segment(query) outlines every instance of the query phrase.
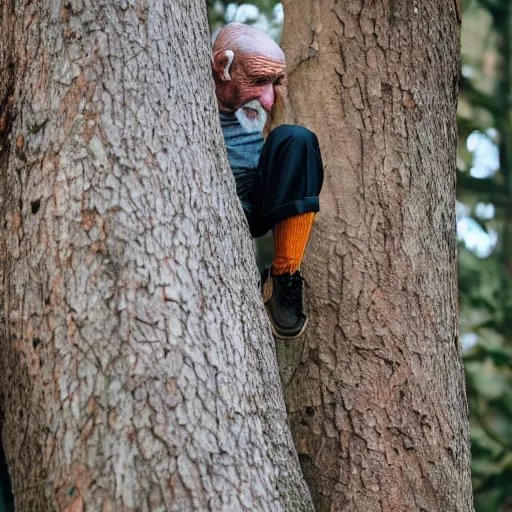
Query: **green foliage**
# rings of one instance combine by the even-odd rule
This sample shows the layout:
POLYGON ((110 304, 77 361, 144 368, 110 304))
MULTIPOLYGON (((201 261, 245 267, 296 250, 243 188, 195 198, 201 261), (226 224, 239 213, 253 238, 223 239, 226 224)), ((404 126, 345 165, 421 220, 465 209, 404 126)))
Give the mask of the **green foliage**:
POLYGON ((213 35, 225 24, 233 21, 237 21, 253 25, 266 31, 275 39, 279 41, 281 36, 282 22, 282 7, 280 3, 274 0, 255 0, 251 2, 235 2, 224 0, 213 0, 207 3, 209 6, 208 11, 211 31, 213 35))

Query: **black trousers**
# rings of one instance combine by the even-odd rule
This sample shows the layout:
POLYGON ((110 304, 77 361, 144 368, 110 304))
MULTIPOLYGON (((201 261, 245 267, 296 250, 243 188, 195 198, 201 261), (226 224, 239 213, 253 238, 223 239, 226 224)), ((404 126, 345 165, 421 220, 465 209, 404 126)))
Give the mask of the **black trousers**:
POLYGON ((262 236, 282 220, 299 214, 319 211, 319 196, 323 181, 323 166, 317 136, 305 127, 293 125, 281 125, 270 133, 263 147, 260 157, 257 172, 245 179, 243 183, 237 183, 237 190, 247 218, 252 236, 256 238, 262 236))

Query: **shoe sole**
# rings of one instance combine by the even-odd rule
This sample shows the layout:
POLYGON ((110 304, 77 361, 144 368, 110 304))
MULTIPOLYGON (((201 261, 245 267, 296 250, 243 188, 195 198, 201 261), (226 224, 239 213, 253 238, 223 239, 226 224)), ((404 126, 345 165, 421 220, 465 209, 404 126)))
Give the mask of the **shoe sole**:
POLYGON ((277 331, 273 323, 270 321, 272 331, 274 336, 279 339, 282 340, 294 340, 302 336, 308 324, 308 318, 306 318, 306 320, 301 330, 297 334, 289 336, 281 334, 277 331))

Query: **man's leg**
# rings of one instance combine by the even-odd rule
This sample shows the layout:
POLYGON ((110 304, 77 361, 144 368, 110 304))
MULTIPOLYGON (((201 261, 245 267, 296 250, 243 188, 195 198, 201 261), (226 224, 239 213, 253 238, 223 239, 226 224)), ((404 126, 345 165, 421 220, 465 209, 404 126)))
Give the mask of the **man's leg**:
POLYGON ((309 237, 315 214, 315 212, 311 212, 293 216, 283 220, 276 225, 273 231, 275 256, 272 265, 272 271, 275 275, 279 275, 287 273, 291 275, 295 273, 299 268, 309 237))
POLYGON ((323 180, 323 167, 317 138, 311 131, 299 126, 284 125, 271 132, 263 148, 259 164, 258 211, 259 223, 252 228, 253 236, 260 236, 270 229, 274 232, 275 257, 271 269, 264 274, 264 299, 274 332, 279 338, 293 338, 299 336, 304 330, 307 319, 302 309, 302 279, 298 270, 309 236, 315 214, 319 209, 319 195, 323 180))

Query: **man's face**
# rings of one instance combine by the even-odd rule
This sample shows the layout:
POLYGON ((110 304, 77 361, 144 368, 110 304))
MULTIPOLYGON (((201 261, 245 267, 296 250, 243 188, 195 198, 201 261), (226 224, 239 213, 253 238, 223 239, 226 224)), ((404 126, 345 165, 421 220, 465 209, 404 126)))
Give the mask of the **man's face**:
POLYGON ((283 80, 285 72, 285 65, 284 61, 277 61, 261 55, 240 55, 238 59, 236 55, 231 74, 231 83, 233 90, 233 109, 237 110, 253 100, 257 100, 267 112, 271 112, 274 105, 275 97, 274 87, 283 80))
POLYGON ((271 58, 258 54, 244 54, 239 52, 233 59, 231 64, 224 54, 215 55, 214 60, 215 70, 217 74, 216 87, 217 96, 221 110, 232 111, 242 110, 242 114, 250 121, 261 121, 261 109, 256 107, 256 101, 267 112, 271 112, 274 106, 276 96, 274 87, 279 86, 284 77, 286 67, 284 58, 271 58))

